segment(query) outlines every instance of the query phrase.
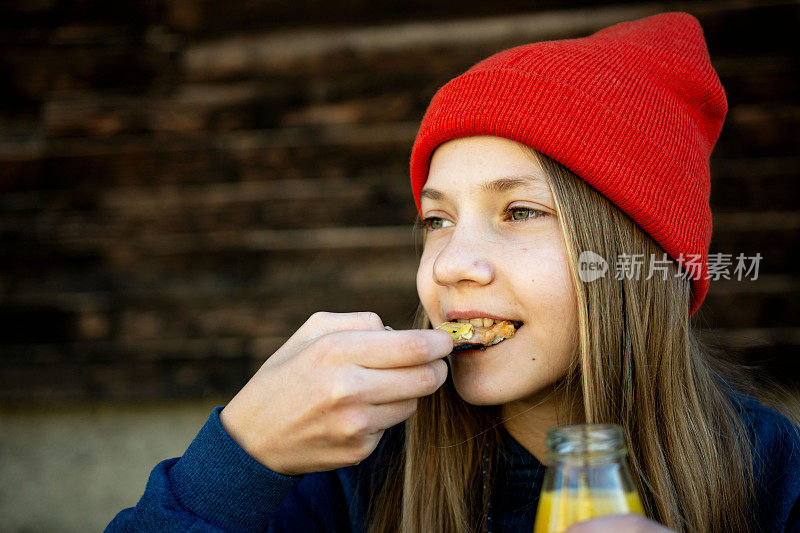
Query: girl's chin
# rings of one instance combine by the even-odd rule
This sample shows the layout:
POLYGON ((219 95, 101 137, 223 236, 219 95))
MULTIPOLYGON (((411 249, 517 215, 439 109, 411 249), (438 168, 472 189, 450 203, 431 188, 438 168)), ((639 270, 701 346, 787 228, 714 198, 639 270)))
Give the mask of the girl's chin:
POLYGON ((484 395, 479 393, 475 394, 469 393, 472 391, 466 391, 467 393, 462 394, 462 392, 457 390, 460 397, 468 404, 476 406, 484 406, 501 405, 506 402, 499 401, 491 395, 484 395))
POLYGON ((475 376, 468 372, 460 372, 456 370, 452 376, 454 387, 457 393, 466 403, 477 406, 500 405, 510 401, 503 392, 504 387, 498 385, 490 380, 481 379, 481 376, 475 376))

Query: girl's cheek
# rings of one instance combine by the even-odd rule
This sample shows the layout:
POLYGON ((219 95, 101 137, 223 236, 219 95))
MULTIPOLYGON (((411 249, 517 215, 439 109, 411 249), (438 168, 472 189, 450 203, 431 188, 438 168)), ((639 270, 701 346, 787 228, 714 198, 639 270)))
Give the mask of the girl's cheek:
POLYGON ((416 278, 416 283, 418 295, 424 307, 428 305, 432 290, 433 283, 432 270, 429 259, 423 257, 418 268, 416 278))

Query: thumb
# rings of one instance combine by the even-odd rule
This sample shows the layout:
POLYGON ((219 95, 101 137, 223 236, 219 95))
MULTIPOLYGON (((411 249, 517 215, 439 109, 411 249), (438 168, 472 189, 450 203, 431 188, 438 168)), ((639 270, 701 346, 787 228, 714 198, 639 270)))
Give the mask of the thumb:
POLYGON ((671 530, 656 522, 637 514, 626 514, 622 515, 609 515, 580 522, 573 525, 566 530, 565 533, 670 533, 671 530))

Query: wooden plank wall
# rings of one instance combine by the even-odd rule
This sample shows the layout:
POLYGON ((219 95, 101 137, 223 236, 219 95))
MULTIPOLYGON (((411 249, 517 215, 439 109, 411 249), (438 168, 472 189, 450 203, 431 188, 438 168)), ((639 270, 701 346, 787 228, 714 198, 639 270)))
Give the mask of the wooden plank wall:
POLYGON ((438 87, 490 53, 528 42, 585 35, 611 24, 669 10, 691 12, 702 22, 714 64, 728 93, 730 112, 712 162, 713 252, 763 255, 758 281, 715 281, 697 320, 707 338, 752 361, 764 361, 781 379, 800 379, 796 355, 800 342, 799 210, 800 80, 800 2, 724 0, 702 2, 476 1, 380 1, 211 2, 207 0, 8 0, 0 8, 0 316, 0 402, 46 404, 62 400, 191 398, 236 392, 263 359, 315 310, 374 310, 395 327, 406 327, 416 307, 414 276, 416 257, 409 228, 415 213, 406 179, 409 151, 425 106, 438 87))

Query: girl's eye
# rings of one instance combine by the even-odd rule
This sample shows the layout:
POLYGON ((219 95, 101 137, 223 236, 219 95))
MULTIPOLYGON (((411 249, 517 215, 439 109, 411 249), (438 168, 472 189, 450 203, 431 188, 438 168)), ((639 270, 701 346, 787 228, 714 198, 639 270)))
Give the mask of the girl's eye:
POLYGON ((511 218, 516 221, 529 219, 530 218, 539 218, 547 214, 546 213, 535 209, 524 207, 512 207, 507 210, 510 214, 511 218))
POLYGON ((431 230, 435 230, 452 225, 452 223, 440 217, 427 217, 422 220, 421 224, 423 228, 431 230))

